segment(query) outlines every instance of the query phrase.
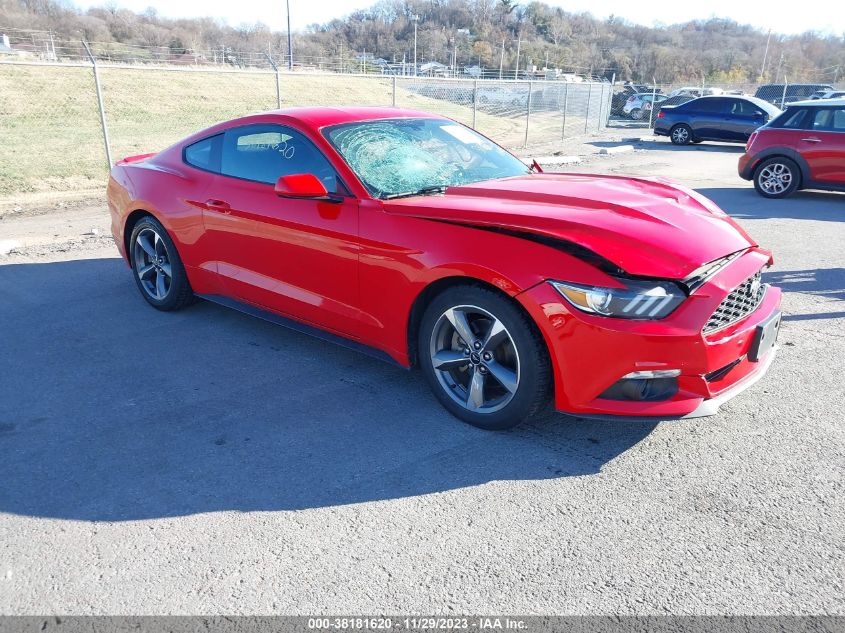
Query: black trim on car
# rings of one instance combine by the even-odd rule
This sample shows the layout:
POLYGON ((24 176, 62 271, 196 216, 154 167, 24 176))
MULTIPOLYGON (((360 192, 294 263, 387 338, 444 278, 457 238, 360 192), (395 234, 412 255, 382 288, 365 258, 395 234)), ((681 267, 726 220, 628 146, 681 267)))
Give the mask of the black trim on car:
POLYGON ((213 294, 198 294, 197 296, 206 300, 264 320, 272 323, 337 345, 363 354, 373 358, 407 370, 410 369, 397 361, 386 352, 312 325, 295 320, 266 310, 257 306, 221 295, 213 294))
POLYGON ((434 221, 476 229, 505 235, 529 241, 556 249, 570 255, 607 273, 618 276, 630 276, 619 266, 595 252, 579 244, 563 239, 535 233, 502 227, 476 224, 457 221, 433 219, 434 221))

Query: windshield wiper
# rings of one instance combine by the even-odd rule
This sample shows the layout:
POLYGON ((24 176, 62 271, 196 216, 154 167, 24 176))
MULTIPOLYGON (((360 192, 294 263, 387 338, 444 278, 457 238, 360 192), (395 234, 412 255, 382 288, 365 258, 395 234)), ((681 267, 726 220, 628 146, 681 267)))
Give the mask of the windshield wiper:
POLYGON ((444 185, 435 185, 422 188, 418 190, 406 192, 388 194, 381 197, 383 199, 393 199, 417 196, 437 194, 438 193, 444 193, 448 185, 442 184, 444 185))

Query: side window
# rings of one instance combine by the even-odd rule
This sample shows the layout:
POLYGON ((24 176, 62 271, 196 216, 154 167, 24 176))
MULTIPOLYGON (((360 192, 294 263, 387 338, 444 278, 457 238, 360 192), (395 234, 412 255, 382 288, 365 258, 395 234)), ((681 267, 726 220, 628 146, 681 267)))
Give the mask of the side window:
POLYGON ((274 185, 281 176, 294 174, 309 173, 320 179, 330 193, 338 193, 338 177, 328 161, 312 142, 299 132, 290 128, 276 125, 251 125, 227 130, 223 142, 221 168, 221 173, 228 176, 274 185))
POLYGON ((730 101, 731 107, 730 112, 735 115, 749 116, 762 115, 763 113, 761 109, 751 102, 743 99, 732 99, 730 101))
POLYGON ((819 108, 815 113, 812 124, 812 130, 845 132, 845 108, 835 108, 823 109, 819 108))
POLYGON ((786 112, 784 112, 771 126, 784 129, 803 129, 804 125, 804 121, 807 113, 807 108, 788 108, 786 112))
POLYGON ((702 99, 697 99, 693 108, 695 112, 706 114, 716 114, 724 112, 725 99, 717 98, 700 98, 702 99))
POLYGON ((196 142, 185 148, 183 157, 185 162, 197 168, 212 172, 219 173, 220 169, 220 149, 222 142, 223 135, 219 134, 196 142))

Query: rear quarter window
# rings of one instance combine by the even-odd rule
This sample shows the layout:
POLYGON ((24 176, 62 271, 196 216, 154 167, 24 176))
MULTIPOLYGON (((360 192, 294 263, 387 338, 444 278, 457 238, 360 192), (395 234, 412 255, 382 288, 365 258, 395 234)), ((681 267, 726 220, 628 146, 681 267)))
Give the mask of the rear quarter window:
POLYGON ((697 113, 707 114, 724 112, 726 104, 724 99, 716 98, 699 98, 688 104, 689 109, 697 113))
POLYGON ((222 139, 222 133, 196 142, 188 146, 184 149, 183 156, 184 162, 194 167, 207 171, 216 173, 220 173, 220 162, 222 139))
POLYGON ((789 108, 774 120, 768 127, 782 129, 804 129, 808 110, 805 108, 793 108, 789 108))

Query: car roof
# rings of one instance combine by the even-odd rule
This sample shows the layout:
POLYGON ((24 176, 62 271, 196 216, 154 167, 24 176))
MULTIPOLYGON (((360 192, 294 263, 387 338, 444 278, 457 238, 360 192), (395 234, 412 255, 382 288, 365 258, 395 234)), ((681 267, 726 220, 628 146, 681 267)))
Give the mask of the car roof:
POLYGON ((276 110, 265 113, 271 115, 275 114, 299 120, 314 128, 318 128, 330 125, 371 120, 399 118, 415 118, 444 119, 445 117, 432 113, 410 109, 402 108, 371 106, 351 106, 347 107, 337 106, 316 106, 312 107, 295 107, 276 110))
POLYGON ((739 99, 749 101, 756 104, 761 105, 765 104, 771 106, 771 103, 758 97, 749 95, 724 93, 725 94, 711 95, 705 95, 697 98, 700 99, 739 99))
MULTIPOLYGON (((786 86, 805 87, 810 86, 814 86, 820 89, 832 89, 832 85, 825 83, 790 83, 786 86)), ((769 87, 777 86, 782 88, 786 84, 780 83, 774 83, 772 84, 763 84, 758 87, 758 91, 762 89, 771 88, 769 87)))
POLYGON ((808 100, 799 101, 786 104, 788 107, 801 106, 828 107, 845 107, 845 97, 839 97, 841 98, 808 100))
POLYGON ((224 121, 199 131, 179 141, 176 145, 183 147, 209 136, 220 133, 232 128, 248 125, 275 124, 284 125, 294 120, 315 131, 327 126, 346 123, 388 119, 419 118, 449 121, 447 117, 427 112, 402 108, 357 106, 359 107, 296 107, 260 112, 224 121))

